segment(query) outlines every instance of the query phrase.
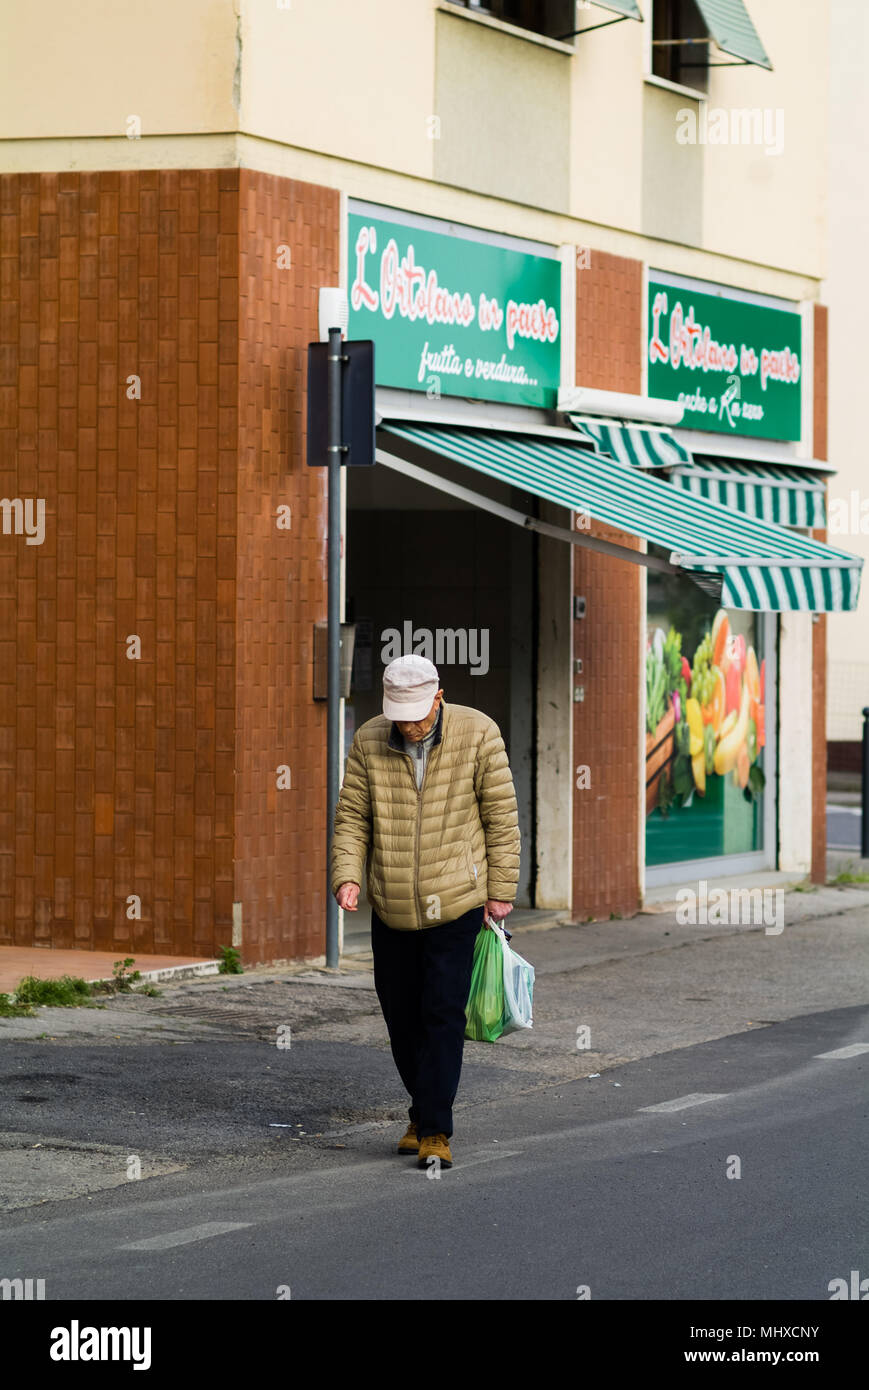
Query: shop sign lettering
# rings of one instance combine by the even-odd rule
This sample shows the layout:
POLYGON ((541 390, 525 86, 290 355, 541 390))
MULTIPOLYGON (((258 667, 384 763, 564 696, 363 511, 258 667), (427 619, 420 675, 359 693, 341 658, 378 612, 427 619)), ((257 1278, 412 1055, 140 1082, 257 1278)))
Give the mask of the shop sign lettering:
POLYGON ((425 391, 429 397, 445 394, 550 407, 556 402, 560 368, 560 263, 557 259, 493 245, 453 231, 435 232, 352 211, 349 217, 349 337, 374 339, 377 382, 381 385, 425 391))
POLYGON ((651 396, 678 401, 686 410, 681 427, 786 440, 799 440, 801 425, 801 319, 798 313, 658 283, 650 278, 648 313, 648 392, 651 396))

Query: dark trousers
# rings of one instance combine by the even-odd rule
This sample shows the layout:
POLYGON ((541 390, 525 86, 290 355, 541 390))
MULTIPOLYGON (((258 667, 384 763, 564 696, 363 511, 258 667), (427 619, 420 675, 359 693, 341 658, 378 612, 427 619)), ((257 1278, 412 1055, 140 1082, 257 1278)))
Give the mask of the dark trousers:
POLYGON ((452 1108, 460 1078, 474 947, 484 917, 482 905, 449 922, 418 930, 398 930, 388 927, 372 909, 372 944, 375 986, 388 1030, 393 1058, 411 1099, 408 1115, 417 1125, 419 1137, 441 1133, 452 1136, 452 1108))

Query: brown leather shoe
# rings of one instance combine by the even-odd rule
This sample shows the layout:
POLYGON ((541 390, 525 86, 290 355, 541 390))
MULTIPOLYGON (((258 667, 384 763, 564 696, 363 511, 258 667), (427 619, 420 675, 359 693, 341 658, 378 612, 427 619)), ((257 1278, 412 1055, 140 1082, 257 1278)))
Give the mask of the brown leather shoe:
POLYGON ((408 1127, 404 1135, 398 1143, 397 1150, 398 1154, 414 1154, 418 1152, 419 1146, 419 1142, 416 1124, 411 1122, 408 1127))
POLYGON ((449 1143, 445 1134, 440 1134, 421 1137, 419 1142, 418 1159, 418 1166, 422 1168, 427 1167, 429 1158, 436 1157, 440 1162, 440 1167, 452 1167, 452 1157, 449 1143))

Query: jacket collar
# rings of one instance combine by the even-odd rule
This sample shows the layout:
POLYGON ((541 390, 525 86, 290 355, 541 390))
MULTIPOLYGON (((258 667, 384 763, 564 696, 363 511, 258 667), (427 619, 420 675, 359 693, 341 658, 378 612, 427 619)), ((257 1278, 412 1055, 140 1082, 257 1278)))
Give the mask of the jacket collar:
MULTIPOLYGON (((446 710, 445 701, 442 699, 434 729, 434 738, 431 746, 433 750, 442 740, 446 716, 446 710)), ((388 739, 388 747, 401 753, 405 753, 404 742, 395 722, 392 722, 388 739)))

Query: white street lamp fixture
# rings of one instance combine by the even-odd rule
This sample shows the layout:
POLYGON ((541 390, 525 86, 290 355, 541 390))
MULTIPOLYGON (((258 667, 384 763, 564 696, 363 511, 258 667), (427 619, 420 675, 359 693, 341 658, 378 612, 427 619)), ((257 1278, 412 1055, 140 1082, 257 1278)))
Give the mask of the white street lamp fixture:
POLYGON ((337 327, 341 328, 342 340, 347 338, 349 314, 347 291, 337 287, 323 287, 319 288, 318 303, 319 341, 328 342, 330 328, 337 327))

